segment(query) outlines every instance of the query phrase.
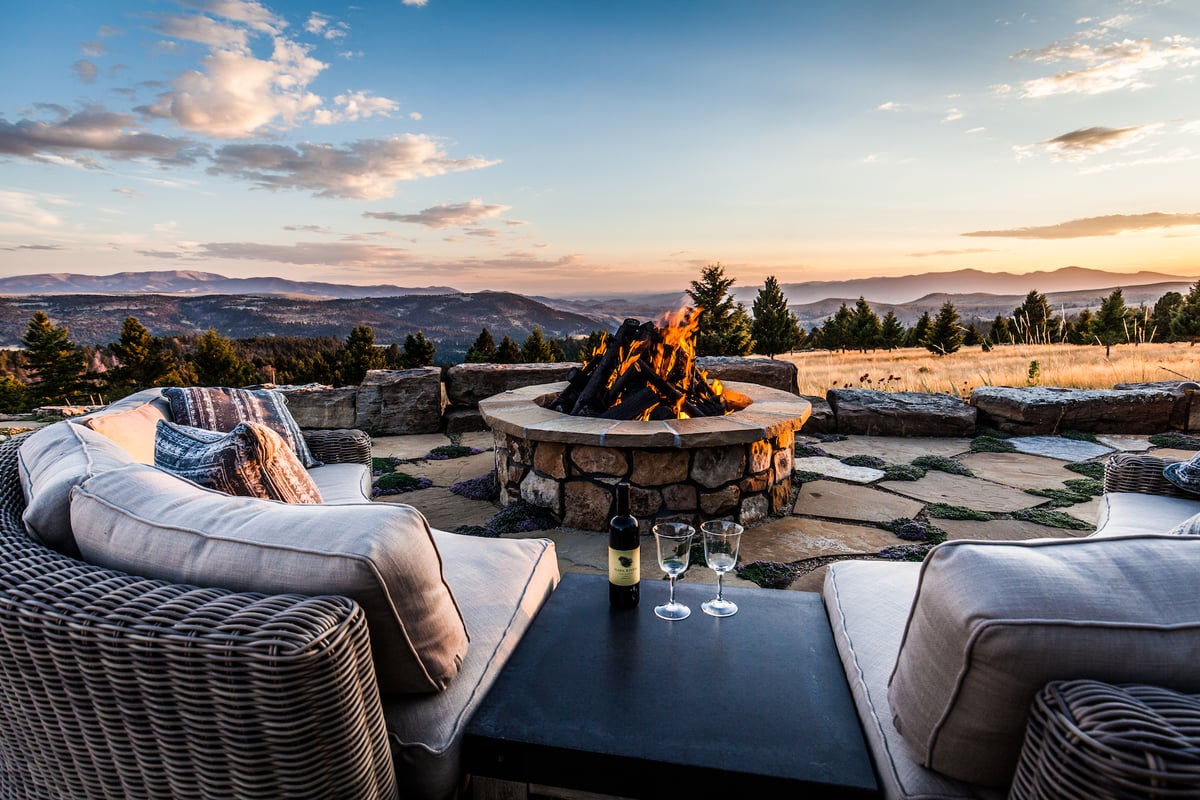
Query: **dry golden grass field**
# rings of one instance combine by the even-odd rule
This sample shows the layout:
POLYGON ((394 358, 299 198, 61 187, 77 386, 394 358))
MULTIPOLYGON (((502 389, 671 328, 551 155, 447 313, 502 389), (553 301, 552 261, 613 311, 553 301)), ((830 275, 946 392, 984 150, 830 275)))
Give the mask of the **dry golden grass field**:
POLYGON ((985 353, 978 347, 965 348, 949 356, 937 357, 924 348, 906 348, 893 351, 845 352, 815 351, 776 356, 796 363, 801 394, 823 396, 829 388, 866 388, 882 390, 951 393, 967 398, 975 387, 984 385, 1015 386, 1043 385, 1070 388, 1110 388, 1117 383, 1191 379, 1200 381, 1200 348, 1187 343, 1115 345, 1107 359, 1102 346, 1048 345, 1004 345, 985 353))

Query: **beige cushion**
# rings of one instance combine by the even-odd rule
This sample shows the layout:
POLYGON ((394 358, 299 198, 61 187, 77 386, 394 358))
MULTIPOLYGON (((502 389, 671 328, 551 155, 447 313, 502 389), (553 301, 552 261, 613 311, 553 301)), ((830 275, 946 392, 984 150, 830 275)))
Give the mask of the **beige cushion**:
POLYGON ((951 776, 988 785, 1006 786, 1015 770, 1031 701, 1048 680, 1086 678, 1112 683, 1146 683, 1191 693, 1200 692, 1200 583, 1200 538, 1159 535, 1013 542, 955 541, 938 546, 926 559, 888 691, 894 724, 921 764, 951 776))
POLYGON ((442 572, 442 563, 426 520, 412 508, 398 504, 294 505, 255 498, 235 497, 205 489, 156 468, 133 464, 99 473, 74 490, 71 500, 71 519, 83 558, 92 563, 142 576, 181 583, 269 593, 335 594, 353 597, 366 611, 378 680, 385 691, 426 692, 444 689, 458 673, 468 645, 464 622, 442 572))
POLYGON ((114 441, 84 426, 62 420, 32 433, 22 444, 18 453, 18 466, 20 483, 27 504, 22 519, 31 537, 45 545, 73 557, 80 555, 72 531, 69 505, 71 488, 100 471, 126 465, 133 461, 129 454, 114 441))
POLYGON ((164 402, 151 402, 147 401, 134 406, 88 416, 81 420, 84 425, 110 438, 124 449, 136 461, 150 465, 154 464, 154 453, 156 426, 158 422, 169 418, 164 402))
POLYGON ((159 422, 155 446, 155 465, 206 487, 230 494, 276 500, 283 502, 316 504, 322 502, 321 495, 312 479, 287 443, 270 428, 256 423, 240 423, 226 434, 175 424, 164 420, 159 422))

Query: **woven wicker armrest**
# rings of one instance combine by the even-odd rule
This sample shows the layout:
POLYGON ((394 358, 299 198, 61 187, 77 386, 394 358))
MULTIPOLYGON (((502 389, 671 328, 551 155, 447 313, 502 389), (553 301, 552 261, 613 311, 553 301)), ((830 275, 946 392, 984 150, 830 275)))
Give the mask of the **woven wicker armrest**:
POLYGON ((1105 493, 1120 492, 1137 492, 1179 497, 1197 497, 1181 490, 1163 476, 1163 467, 1179 459, 1162 459, 1154 456, 1122 453, 1112 457, 1106 465, 1104 477, 1104 489, 1105 493))
POLYGON ((359 463, 370 466, 371 458, 372 441, 369 435, 363 431, 355 429, 306 429, 301 431, 313 455, 316 459, 325 463, 359 463))

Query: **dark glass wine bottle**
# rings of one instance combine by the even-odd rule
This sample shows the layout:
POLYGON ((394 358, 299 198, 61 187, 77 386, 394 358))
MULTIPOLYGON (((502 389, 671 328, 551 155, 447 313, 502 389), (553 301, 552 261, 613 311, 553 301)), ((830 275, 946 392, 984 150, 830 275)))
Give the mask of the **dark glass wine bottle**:
POLYGON ((608 572, 609 582, 609 597, 611 607, 618 609, 632 608, 638 606, 640 591, 640 540, 637 520, 630 515, 630 484, 623 482, 617 485, 617 513, 610 521, 608 546, 609 550, 608 572))

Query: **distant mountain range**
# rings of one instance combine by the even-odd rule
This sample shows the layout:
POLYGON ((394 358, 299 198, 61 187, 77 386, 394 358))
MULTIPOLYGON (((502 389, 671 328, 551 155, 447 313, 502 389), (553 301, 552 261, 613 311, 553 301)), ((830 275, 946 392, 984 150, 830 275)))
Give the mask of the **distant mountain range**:
MULTIPOLYGON (((189 335, 213 328, 230 337, 299 335, 345 337, 356 324, 371 325, 380 343, 402 342, 406 335, 420 330, 439 343, 439 353, 446 357, 463 352, 485 325, 498 342, 505 335, 520 342, 537 325, 549 336, 584 335, 594 330, 615 328, 623 318, 653 319, 688 303, 685 291, 630 294, 623 297, 556 298, 501 292, 463 293, 449 287, 410 288, 391 285, 358 286, 271 278, 229 278, 211 273, 190 271, 124 272, 112 275, 45 274, 0 278, 0 346, 17 346, 34 311, 42 308, 57 323, 69 325, 74 342, 100 345, 117 339, 123 318, 134 315, 156 335, 189 335)), ((794 283, 781 286, 801 324, 808 329, 863 295, 881 317, 890 310, 909 326, 926 311, 934 314, 947 299, 952 301, 965 322, 1011 314, 1031 289, 1043 292, 1059 313, 1075 314, 1084 307, 1097 308, 1101 298, 1120 286, 1129 305, 1152 304, 1167 291, 1186 293, 1195 280, 1153 272, 1117 273, 1071 267, 1054 271, 1019 274, 963 270, 896 277, 794 283)), ((750 308, 759 287, 734 285, 734 296, 750 308)))

